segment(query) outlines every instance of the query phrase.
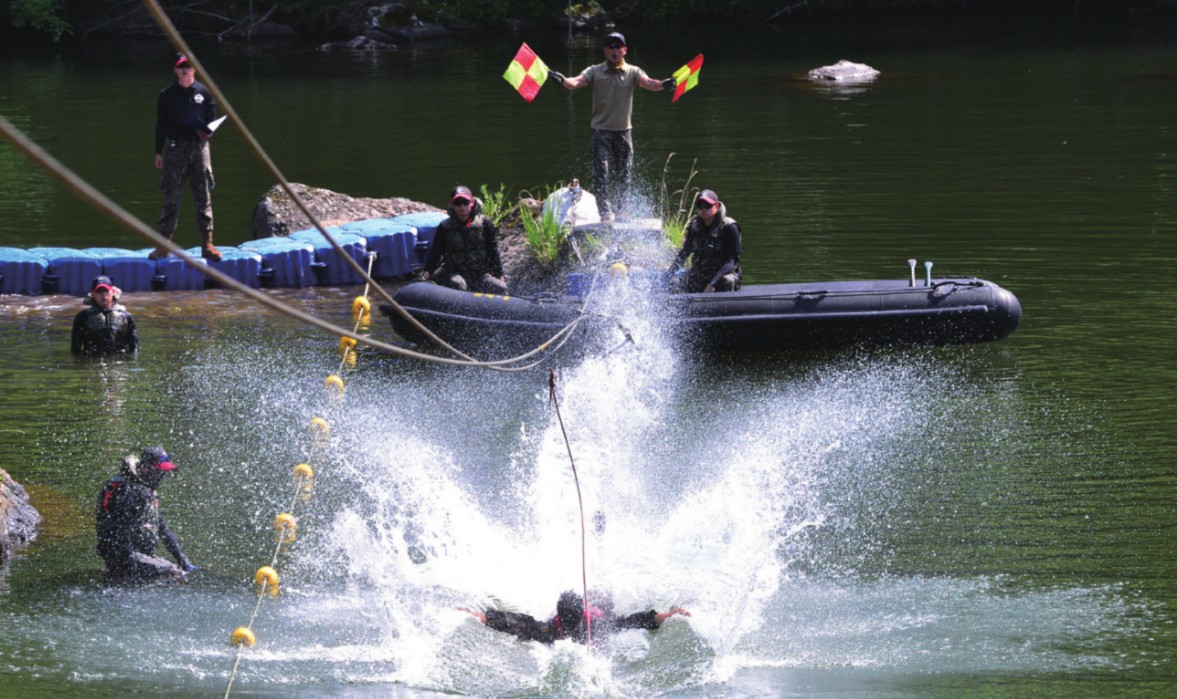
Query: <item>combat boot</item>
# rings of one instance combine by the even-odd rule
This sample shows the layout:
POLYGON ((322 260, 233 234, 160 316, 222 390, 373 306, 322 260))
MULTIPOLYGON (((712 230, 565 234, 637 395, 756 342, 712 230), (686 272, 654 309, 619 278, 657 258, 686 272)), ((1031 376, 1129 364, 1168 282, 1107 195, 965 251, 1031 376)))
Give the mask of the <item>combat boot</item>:
POLYGON ((221 254, 213 245, 213 233, 211 230, 201 233, 202 242, 201 251, 202 258, 212 261, 219 261, 223 258, 221 254))
MULTIPOLYGON (((157 260, 165 258, 171 253, 168 247, 164 245, 157 245, 153 251, 147 256, 152 260, 157 260)), ((165 236, 170 242, 171 236, 165 236)))

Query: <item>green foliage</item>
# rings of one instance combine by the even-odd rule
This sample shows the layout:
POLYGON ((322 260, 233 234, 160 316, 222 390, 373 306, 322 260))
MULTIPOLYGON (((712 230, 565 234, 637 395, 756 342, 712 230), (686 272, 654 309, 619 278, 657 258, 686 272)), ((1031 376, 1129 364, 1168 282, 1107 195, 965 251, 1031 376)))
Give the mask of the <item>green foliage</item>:
POLYGON ((697 161, 693 161, 683 186, 673 192, 669 191, 667 182, 674 153, 670 153, 664 165, 659 196, 659 206, 661 211, 663 232, 670 246, 677 249, 681 246, 687 222, 692 214, 692 207, 699 188, 692 186, 691 182, 698 173, 696 169, 697 161))
POLYGON ((55 42, 64 35, 72 33, 72 27, 60 14, 63 9, 63 2, 59 0, 11 0, 9 7, 10 19, 13 27, 18 29, 27 27, 50 35, 55 42))
POLYGON ((498 191, 491 192, 486 184, 481 184, 479 189, 482 203, 482 213, 492 221, 496 226, 500 226, 503 220, 510 211, 510 207, 507 202, 507 194, 505 185, 500 183, 498 191))
MULTIPOLYGON (((528 246, 541 265, 549 266, 557 262, 566 233, 566 231, 557 218, 555 207, 545 210, 541 207, 541 214, 538 216, 526 206, 520 206, 521 219, 528 246)), ((549 186, 543 197, 538 198, 541 202, 546 200, 557 187, 549 186)))

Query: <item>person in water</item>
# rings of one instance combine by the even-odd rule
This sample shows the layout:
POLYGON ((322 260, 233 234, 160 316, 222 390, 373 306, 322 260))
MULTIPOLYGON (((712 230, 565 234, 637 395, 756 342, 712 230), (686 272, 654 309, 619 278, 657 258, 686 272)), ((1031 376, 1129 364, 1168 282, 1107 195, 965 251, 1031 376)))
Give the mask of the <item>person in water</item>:
POLYGON ((604 37, 603 45, 604 62, 585 68, 578 76, 566 77, 554 70, 549 75, 559 84, 570 90, 580 89, 589 85, 593 86, 591 124, 592 134, 590 146, 594 186, 599 193, 597 200, 599 212, 604 223, 613 223, 616 208, 624 208, 632 179, 634 152, 632 129, 633 98, 636 87, 656 92, 676 89, 675 78, 660 80, 649 77, 643 69, 626 62, 628 49, 625 37, 621 33, 611 32, 604 37))
POLYGON ((457 186, 451 192, 447 218, 441 222, 436 230, 421 276, 422 280, 432 280, 441 285, 460 290, 504 295, 508 293, 498 246, 498 230, 492 221, 482 213, 482 204, 466 186, 457 186))
POLYGON ((134 317, 123 305, 116 303, 122 294, 108 276, 98 276, 93 281, 91 291, 82 302, 89 307, 75 315, 71 335, 71 352, 80 355, 99 355, 132 354, 138 350, 138 339, 134 317))
POLYGON ((682 284, 682 290, 689 292, 735 291, 740 288, 741 278, 740 258, 741 250, 741 233, 738 223, 727 215, 725 206, 711 189, 701 190, 695 200, 696 214, 688 221, 682 247, 666 275, 672 278, 690 256, 691 265, 682 284))
POLYGON ((198 569, 184 554, 178 539, 169 529, 160 511, 157 490, 166 474, 176 468, 162 447, 151 447, 143 450, 139 457, 129 456, 124 458, 119 473, 104 484, 98 496, 96 508, 97 552, 105 561, 108 578, 116 582, 145 582, 158 579, 175 579, 198 569), (161 540, 178 564, 173 564, 155 553, 161 540))
POLYGON ((585 644, 590 632, 593 637, 607 634, 623 629, 639 629, 656 630, 668 619, 676 615, 690 616, 689 611, 676 607, 664 612, 649 610, 621 617, 614 615, 611 604, 604 604, 599 608, 591 604, 585 605, 582 597, 573 591, 565 591, 559 598, 556 609, 556 615, 550 619, 542 621, 525 614, 490 608, 483 612, 462 609, 493 630, 515 635, 521 640, 550 644, 558 640, 570 639, 585 644))

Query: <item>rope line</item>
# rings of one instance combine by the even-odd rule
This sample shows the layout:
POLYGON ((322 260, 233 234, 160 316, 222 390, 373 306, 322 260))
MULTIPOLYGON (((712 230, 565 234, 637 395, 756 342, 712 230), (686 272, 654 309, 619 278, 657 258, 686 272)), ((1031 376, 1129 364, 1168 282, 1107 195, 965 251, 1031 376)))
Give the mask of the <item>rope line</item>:
POLYGON ((583 593, 582 599, 583 609, 583 614, 586 624, 586 647, 591 646, 591 636, 592 616, 589 612, 589 602, 587 586, 587 553, 586 532, 583 501, 578 475, 568 436, 560 412, 556 392, 556 372, 553 368, 549 373, 549 399, 555 411, 568 454, 577 494, 579 509, 581 540, 582 585, 583 593))

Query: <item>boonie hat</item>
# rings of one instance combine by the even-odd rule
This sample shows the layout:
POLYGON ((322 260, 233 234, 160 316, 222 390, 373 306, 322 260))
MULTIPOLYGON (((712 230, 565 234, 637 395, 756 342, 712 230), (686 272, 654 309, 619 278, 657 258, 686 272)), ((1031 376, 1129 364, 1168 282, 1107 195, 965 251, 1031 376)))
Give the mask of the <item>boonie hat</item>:
POLYGON ((474 198, 469 188, 464 186, 456 186, 451 192, 451 197, 450 201, 451 205, 456 199, 465 199, 473 201, 474 198))
POLYGON ((193 67, 191 63, 183 53, 177 53, 173 59, 172 66, 173 68, 186 67, 193 67))
POLYGON ((696 198, 696 202, 700 201, 704 201, 709 204, 715 204, 718 202, 718 198, 714 191, 709 189, 705 189, 700 191, 696 198))
POLYGON ((105 287, 113 290, 114 287, 112 281, 109 276, 101 275, 94 278, 91 287, 91 291, 96 291, 101 287, 105 287))
POLYGON ((612 43, 616 42, 621 44, 623 46, 627 46, 627 43, 623 34, 616 32, 610 32, 604 37, 603 46, 607 46, 612 43))
POLYGON ((143 450, 140 457, 140 466, 151 466, 162 471, 170 471, 176 468, 175 464, 171 462, 169 456, 162 447, 150 447, 143 450))

